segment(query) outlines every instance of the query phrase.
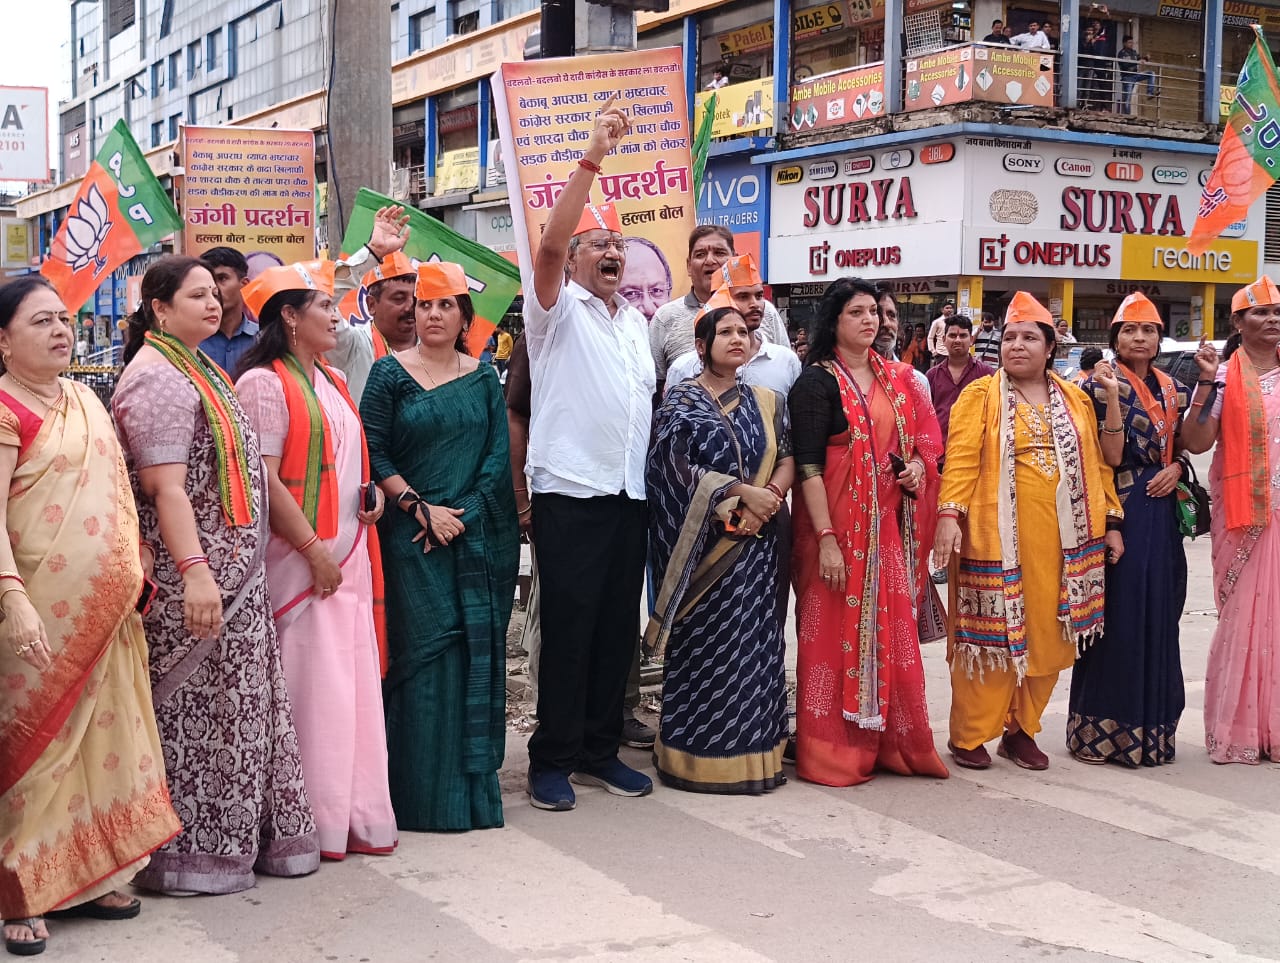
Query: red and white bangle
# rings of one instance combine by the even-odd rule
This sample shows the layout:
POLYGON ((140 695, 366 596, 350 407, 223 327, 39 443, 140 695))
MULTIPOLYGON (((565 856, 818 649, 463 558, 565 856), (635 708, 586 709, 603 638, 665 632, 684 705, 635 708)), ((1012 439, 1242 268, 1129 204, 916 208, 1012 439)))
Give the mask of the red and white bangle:
POLYGON ((584 156, 578 160, 578 166, 594 174, 598 175, 602 173, 602 167, 584 156))
POLYGON ((817 538, 820 542, 823 537, 829 535, 838 538, 838 534, 834 528, 829 527, 818 531, 817 538))
POLYGON ((777 484, 770 482, 766 484, 765 488, 777 496, 781 500, 785 500, 785 494, 777 484))
POLYGON ((176 563, 177 571, 180 576, 185 575, 187 571, 199 564, 203 564, 208 565, 208 558, 204 555, 194 555, 184 558, 176 563))

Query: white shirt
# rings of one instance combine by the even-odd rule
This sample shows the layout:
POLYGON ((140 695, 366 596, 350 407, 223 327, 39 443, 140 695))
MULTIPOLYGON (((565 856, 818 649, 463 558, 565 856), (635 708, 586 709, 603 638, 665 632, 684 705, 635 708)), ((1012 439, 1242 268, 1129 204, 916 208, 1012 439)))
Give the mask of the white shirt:
POLYGON ((617 312, 611 317, 604 302, 573 281, 566 281, 553 308, 545 311, 531 292, 524 305, 525 337, 529 355, 532 386, 531 411, 526 467, 533 493, 589 497, 625 493, 632 499, 646 498, 645 472, 656 378, 644 316, 617 293, 612 299, 617 312))
MULTIPOLYGON (((350 394, 358 406, 374 360, 372 333, 373 322, 353 326, 346 317, 341 317, 337 329, 337 345, 325 355, 326 361, 341 370, 347 377, 350 394)), ((346 293, 359 287, 363 273, 372 256, 366 247, 362 247, 347 259, 336 261, 334 306, 340 303, 346 293)))
MULTIPOLYGON (((703 306, 691 292, 681 298, 677 298, 660 307, 655 313, 649 324, 649 340, 658 379, 666 381, 668 366, 682 355, 694 349, 694 319, 703 306)), ((765 300, 763 317, 759 329, 766 340, 776 344, 789 346, 790 341, 785 324, 773 304, 765 300)))
POLYGON ((1041 30, 1034 33, 1025 33, 1014 36, 1009 42, 1013 45, 1022 49, 1031 50, 1039 49, 1050 50, 1051 48, 1047 35, 1041 30))
MULTIPOLYGON (((745 384, 769 388, 786 398, 800 373, 801 366, 798 356, 790 348, 762 341, 755 355, 740 367, 739 376, 745 384)), ((666 390, 679 383, 701 373, 703 366, 695 350, 687 352, 676 359, 668 369, 666 383, 666 390)))
POLYGON ((939 316, 931 324, 926 341, 929 352, 935 356, 946 353, 945 340, 947 316, 939 316))

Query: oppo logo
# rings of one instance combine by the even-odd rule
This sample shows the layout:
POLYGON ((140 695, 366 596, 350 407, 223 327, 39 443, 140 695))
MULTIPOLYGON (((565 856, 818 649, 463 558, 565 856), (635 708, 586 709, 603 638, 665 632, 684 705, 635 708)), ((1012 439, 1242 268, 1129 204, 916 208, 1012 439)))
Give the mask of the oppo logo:
POLYGON ((1044 168, 1044 160, 1042 156, 1031 154, 1011 154, 1004 155, 1003 165, 1006 170, 1011 172, 1040 173, 1044 168))
POLYGON ((1081 177, 1091 177, 1094 172, 1094 164, 1090 160, 1074 158, 1058 158, 1055 164, 1055 170, 1060 176, 1081 177))
POLYGON ((1157 166, 1152 168, 1152 177, 1155 182, 1161 184, 1180 185, 1188 183, 1190 179, 1190 173, 1185 167, 1157 166))

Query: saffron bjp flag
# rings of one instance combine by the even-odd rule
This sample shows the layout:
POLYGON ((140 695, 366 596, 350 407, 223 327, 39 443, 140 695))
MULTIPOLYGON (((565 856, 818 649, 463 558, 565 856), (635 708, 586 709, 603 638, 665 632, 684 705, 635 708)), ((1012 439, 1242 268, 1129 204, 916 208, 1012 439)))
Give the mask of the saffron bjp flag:
POLYGON ((1261 29, 1254 24, 1255 41, 1241 71, 1213 170, 1203 188, 1196 219, 1186 247, 1191 254, 1200 255, 1229 225, 1245 218, 1252 203, 1264 194, 1280 174, 1280 86, 1275 65, 1261 29))
POLYGON ((41 273, 53 284, 70 312, 76 313, 114 269, 168 235, 182 229, 182 219, 149 166, 123 119, 112 128, 86 175, 52 243, 50 255, 41 266, 41 273))
MULTIPOLYGON (((442 222, 412 207, 405 207, 410 232, 403 252, 415 262, 452 262, 460 264, 466 274, 475 316, 466 335, 467 351, 474 357, 478 357, 520 289, 519 270, 515 265, 494 251, 452 230, 442 222)), ((362 187, 358 192, 342 245, 342 251, 349 254, 357 250, 371 238, 376 212, 382 207, 400 205, 399 201, 362 187)), ((371 324, 371 316, 367 308, 365 287, 362 283, 358 289, 345 297, 339 307, 342 316, 354 325, 371 324)))

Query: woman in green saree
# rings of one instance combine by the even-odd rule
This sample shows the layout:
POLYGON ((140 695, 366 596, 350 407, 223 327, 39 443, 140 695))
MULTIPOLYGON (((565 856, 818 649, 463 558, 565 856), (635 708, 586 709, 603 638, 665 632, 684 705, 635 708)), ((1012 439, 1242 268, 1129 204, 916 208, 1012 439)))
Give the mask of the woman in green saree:
POLYGON ((505 634, 512 607, 519 554, 518 531, 509 463, 505 406, 496 372, 465 354, 461 335, 474 316, 464 272, 457 264, 433 263, 419 266, 416 294, 417 344, 374 363, 360 404, 373 475, 396 510, 387 510, 379 524, 386 581, 389 662, 384 691, 392 804, 401 830, 461 830, 502 826, 503 816, 497 775, 505 745, 505 634))

